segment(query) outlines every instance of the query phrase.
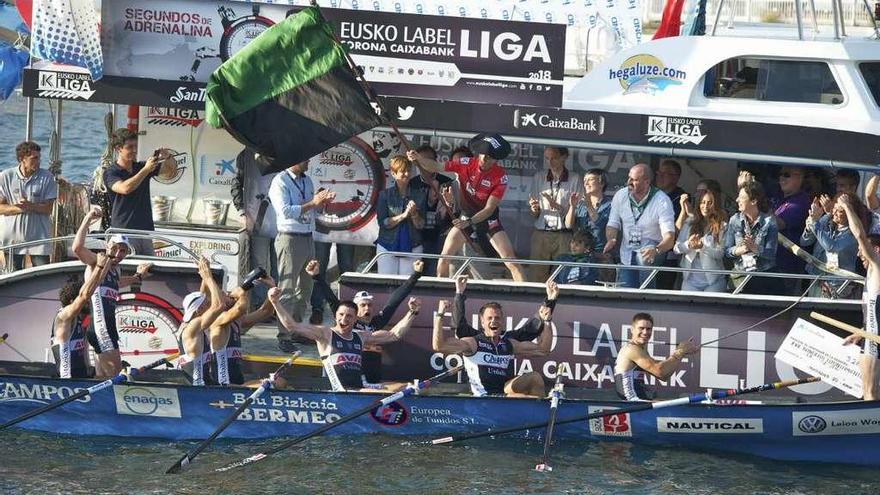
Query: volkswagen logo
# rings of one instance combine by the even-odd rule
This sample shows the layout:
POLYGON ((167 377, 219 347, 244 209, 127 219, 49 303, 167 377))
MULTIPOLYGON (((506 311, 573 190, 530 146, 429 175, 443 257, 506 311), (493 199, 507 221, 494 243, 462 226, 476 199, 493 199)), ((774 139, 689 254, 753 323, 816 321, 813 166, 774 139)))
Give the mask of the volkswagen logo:
POLYGON ((801 419, 798 424, 798 428, 805 433, 818 433, 826 429, 827 425, 826 421, 819 416, 811 415, 812 416, 807 416, 801 419))

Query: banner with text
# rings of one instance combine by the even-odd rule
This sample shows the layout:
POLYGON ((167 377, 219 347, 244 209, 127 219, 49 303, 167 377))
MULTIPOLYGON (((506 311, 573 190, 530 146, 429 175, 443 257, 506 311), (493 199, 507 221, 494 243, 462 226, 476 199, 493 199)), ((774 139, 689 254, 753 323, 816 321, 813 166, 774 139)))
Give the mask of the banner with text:
MULTIPOLYGON (((379 94, 470 101, 522 104, 540 106, 561 106, 565 43, 565 25, 545 24, 323 8, 324 15, 336 28, 336 33, 379 94)), ((133 0, 116 0, 102 3, 102 40, 105 75, 179 82, 204 82, 219 65, 264 31, 295 11, 296 7, 271 4, 182 0, 154 0, 147 5, 133 0)), ((171 105, 179 94, 171 93, 167 95, 171 105)))

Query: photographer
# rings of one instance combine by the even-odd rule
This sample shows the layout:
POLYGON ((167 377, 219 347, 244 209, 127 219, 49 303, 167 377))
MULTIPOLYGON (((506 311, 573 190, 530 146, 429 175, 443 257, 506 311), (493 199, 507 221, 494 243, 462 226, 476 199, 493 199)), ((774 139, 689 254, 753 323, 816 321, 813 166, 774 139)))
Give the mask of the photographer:
MULTIPOLYGON (((116 161, 106 167, 102 175, 103 185, 97 183, 98 189, 105 188, 110 208, 110 226, 118 228, 154 231, 151 203, 150 179, 157 176, 166 179, 172 178, 177 170, 177 164, 168 149, 156 149, 145 162, 135 162, 138 146, 137 134, 127 129, 123 128, 115 131, 111 139, 111 146, 116 156, 116 161)), ((154 255, 152 241, 148 239, 132 239, 131 243, 136 253, 143 255, 154 255)))

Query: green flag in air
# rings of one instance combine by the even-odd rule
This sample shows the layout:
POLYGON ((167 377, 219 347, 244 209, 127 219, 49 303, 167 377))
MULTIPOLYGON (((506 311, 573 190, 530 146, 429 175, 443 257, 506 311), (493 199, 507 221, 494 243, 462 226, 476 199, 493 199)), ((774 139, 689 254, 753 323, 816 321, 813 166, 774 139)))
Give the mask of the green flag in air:
POLYGON ((325 21, 316 7, 309 7, 273 26, 243 48, 218 68, 209 78, 206 91, 206 119, 211 126, 225 128, 235 139, 259 154, 259 164, 263 174, 279 171, 316 155, 362 132, 382 123, 348 65, 343 48, 334 39, 331 26, 325 21))

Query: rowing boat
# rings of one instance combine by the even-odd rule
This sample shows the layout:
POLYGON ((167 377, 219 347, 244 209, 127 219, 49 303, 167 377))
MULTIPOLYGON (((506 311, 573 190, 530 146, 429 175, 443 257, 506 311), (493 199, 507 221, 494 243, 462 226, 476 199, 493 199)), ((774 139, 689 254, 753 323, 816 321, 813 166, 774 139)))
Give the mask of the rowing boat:
MULTIPOLYGON (((560 402, 555 436, 560 442, 617 441, 745 454, 781 460, 880 465, 876 446, 880 438, 880 401, 759 404, 734 401, 729 404, 695 404, 613 416, 570 424, 563 421, 605 409, 628 406, 625 402, 609 400, 569 399, 560 402)), ((114 386, 111 391, 97 393, 18 424, 20 428, 62 434, 157 438, 174 440, 206 438, 231 411, 251 394, 251 389, 240 387, 197 387, 167 383, 136 383, 114 386)), ((514 427, 525 423, 547 421, 548 400, 454 395, 418 395, 374 409, 368 414, 332 430, 339 435, 379 434, 414 436, 440 436, 514 427)), ((256 439, 302 435, 375 401, 376 394, 303 390, 271 390, 249 407, 221 434, 224 439, 256 439)), ((8 374, 0 376, 0 421, 5 421, 36 408, 71 395, 96 383, 88 380, 68 380, 8 374)), ((529 430, 519 435, 535 439, 543 437, 543 430, 529 430)))

